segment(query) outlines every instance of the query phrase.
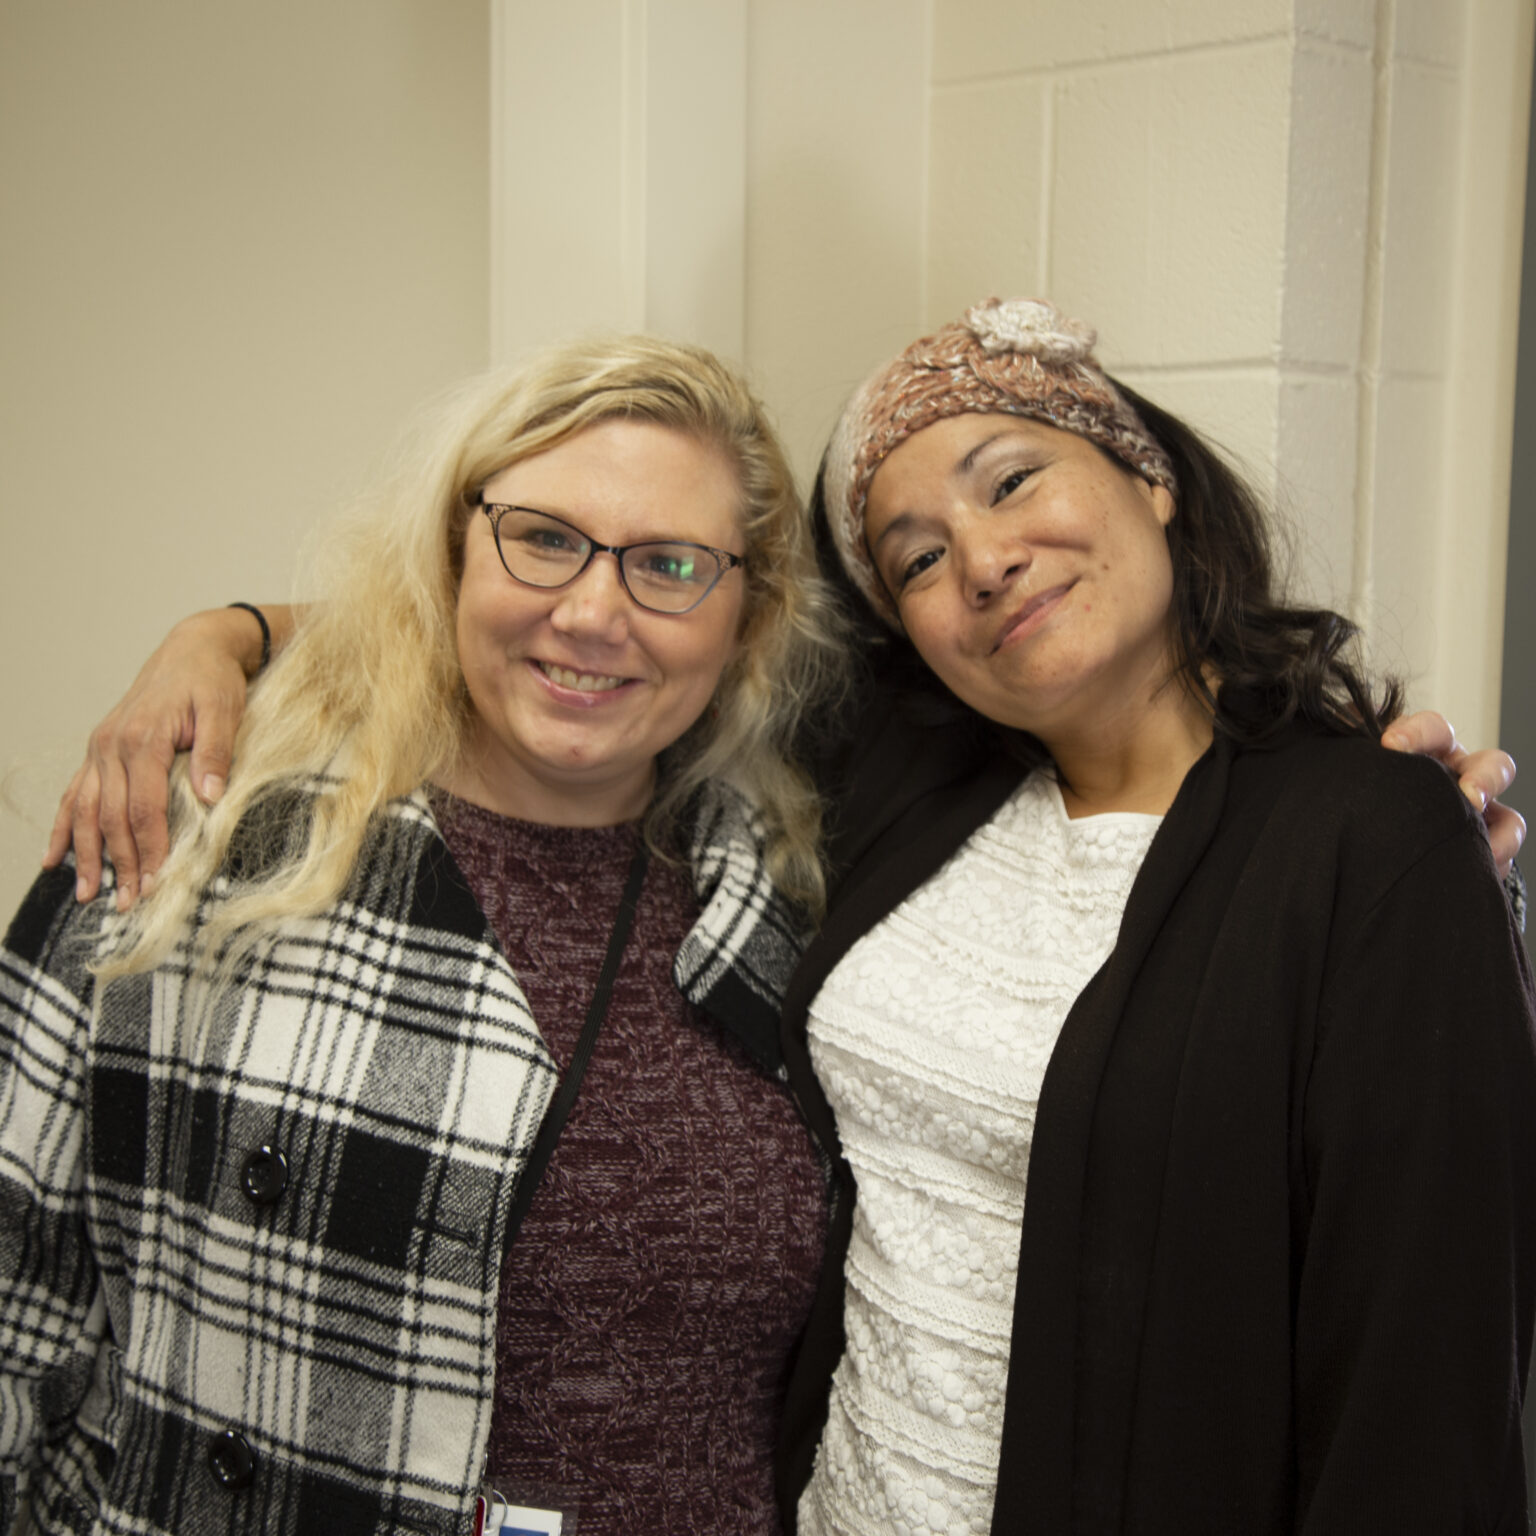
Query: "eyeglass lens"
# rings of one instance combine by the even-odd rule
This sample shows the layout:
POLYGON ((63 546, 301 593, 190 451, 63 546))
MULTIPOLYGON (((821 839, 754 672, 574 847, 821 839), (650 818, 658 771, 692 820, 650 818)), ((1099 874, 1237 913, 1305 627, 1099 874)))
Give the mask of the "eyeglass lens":
MULTIPOLYGON (((578 575, 592 555, 592 542, 575 528, 554 517, 527 509, 509 508, 502 512, 496 526, 500 555, 510 575, 530 585, 549 588, 563 586, 578 575)), ((710 550, 687 542, 665 541, 633 545, 625 549, 620 561, 624 584, 637 603, 660 612, 682 613, 697 605, 719 579, 722 569, 710 550)))

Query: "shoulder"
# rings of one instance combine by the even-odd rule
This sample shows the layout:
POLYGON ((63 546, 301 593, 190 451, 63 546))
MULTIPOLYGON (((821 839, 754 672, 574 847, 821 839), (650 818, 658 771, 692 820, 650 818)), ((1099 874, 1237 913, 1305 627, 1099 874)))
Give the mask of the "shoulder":
POLYGON ((80 998, 88 998, 93 988, 91 966, 116 920, 114 906, 115 884, 109 864, 104 867, 101 892, 90 902, 82 905, 74 900, 75 873, 72 861, 57 868, 43 871, 32 885, 7 930, 4 941, 8 972, 53 977, 80 998))
POLYGON ((1297 731, 1272 748, 1239 751, 1232 771, 1230 795, 1236 802, 1252 796, 1271 805, 1269 829, 1273 837, 1286 839, 1295 861, 1326 859, 1338 868, 1341 881, 1352 871, 1361 873, 1359 895, 1383 891, 1436 850, 1457 849, 1470 868, 1493 879, 1483 826, 1448 772, 1432 759, 1387 750, 1365 737, 1340 737, 1297 731))
POLYGON ((1371 827, 1418 828, 1421 836, 1433 839, 1476 826, 1477 818, 1445 768, 1430 758, 1385 749, 1373 740, 1357 736, 1345 737, 1297 732, 1273 751, 1248 753, 1250 759, 1271 758, 1268 772, 1293 786, 1295 793, 1312 798, 1328 821, 1354 826, 1367 836, 1371 827))
POLYGON ((499 948, 471 887, 452 854, 433 815, 426 791, 422 789, 387 803, 374 818, 347 891, 348 899, 378 916, 398 921, 408 927, 486 945, 499 954, 499 948))

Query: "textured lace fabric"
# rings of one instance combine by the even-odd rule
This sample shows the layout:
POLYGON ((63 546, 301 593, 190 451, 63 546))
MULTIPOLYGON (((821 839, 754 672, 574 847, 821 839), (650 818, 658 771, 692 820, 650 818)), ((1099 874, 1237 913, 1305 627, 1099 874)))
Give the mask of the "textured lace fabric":
MULTIPOLYGON (((672 983, 672 960, 697 914, 687 872, 653 858, 603 1029, 569 1119, 502 1273, 489 1471, 498 1489, 514 1502, 575 1508, 580 1536, 656 1532, 771 1536, 780 1526, 772 1490, 772 1459, 788 1359, 808 1315, 825 1243, 825 1191, 818 1156, 783 1086, 764 1075, 715 1023, 689 1007, 672 983)), ((563 1070, 568 1065, 596 980, 634 845, 635 829, 549 827, 514 821, 438 794, 433 803, 446 839, 519 976, 542 1034, 563 1070)))
POLYGON ((1077 996, 1113 947, 1126 900, 1161 818, 1133 813, 1068 820, 1055 781, 1038 772, 919 890, 845 954, 811 1007, 811 1058, 836 1112, 843 1146, 857 1179, 858 1202, 847 1262, 847 1349, 835 1376, 828 1424, 799 1514, 803 1534, 978 1536, 991 1528, 1026 1174, 1041 1083, 1062 1023, 1077 996))

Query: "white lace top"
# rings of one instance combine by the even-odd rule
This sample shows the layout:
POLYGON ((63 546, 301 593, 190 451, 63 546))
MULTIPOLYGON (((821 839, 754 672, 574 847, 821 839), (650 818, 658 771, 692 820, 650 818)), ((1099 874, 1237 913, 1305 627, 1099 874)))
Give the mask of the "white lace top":
POLYGON ((1074 1000, 1113 947, 1128 892, 1162 818, 1133 813, 1068 820, 1055 782, 1038 772, 923 886, 845 954, 811 1007, 811 1056, 837 1116, 842 1145, 857 1178, 858 1202, 847 1262, 847 1350, 834 1378, 828 1424, 799 1513, 801 1532, 877 1536, 988 1532, 996 1481, 1026 1172, 1041 1082, 1061 1025, 1074 1000))

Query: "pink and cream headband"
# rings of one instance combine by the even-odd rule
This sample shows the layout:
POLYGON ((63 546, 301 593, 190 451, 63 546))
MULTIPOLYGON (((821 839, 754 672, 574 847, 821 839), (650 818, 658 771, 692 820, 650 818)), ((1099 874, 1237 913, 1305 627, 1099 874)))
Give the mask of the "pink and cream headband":
POLYGON ((1096 332, 1042 301, 993 299, 969 309, 963 318, 912 344, 892 362, 878 370, 855 393, 838 422, 825 457, 823 488, 831 531, 846 570, 883 619, 899 627, 895 609, 871 562, 864 535, 865 504, 871 481, 884 459, 903 441, 937 421, 964 413, 1007 413, 1037 419, 1093 441, 1138 474, 1177 495, 1176 479, 1168 456, 1093 357, 1096 332))

